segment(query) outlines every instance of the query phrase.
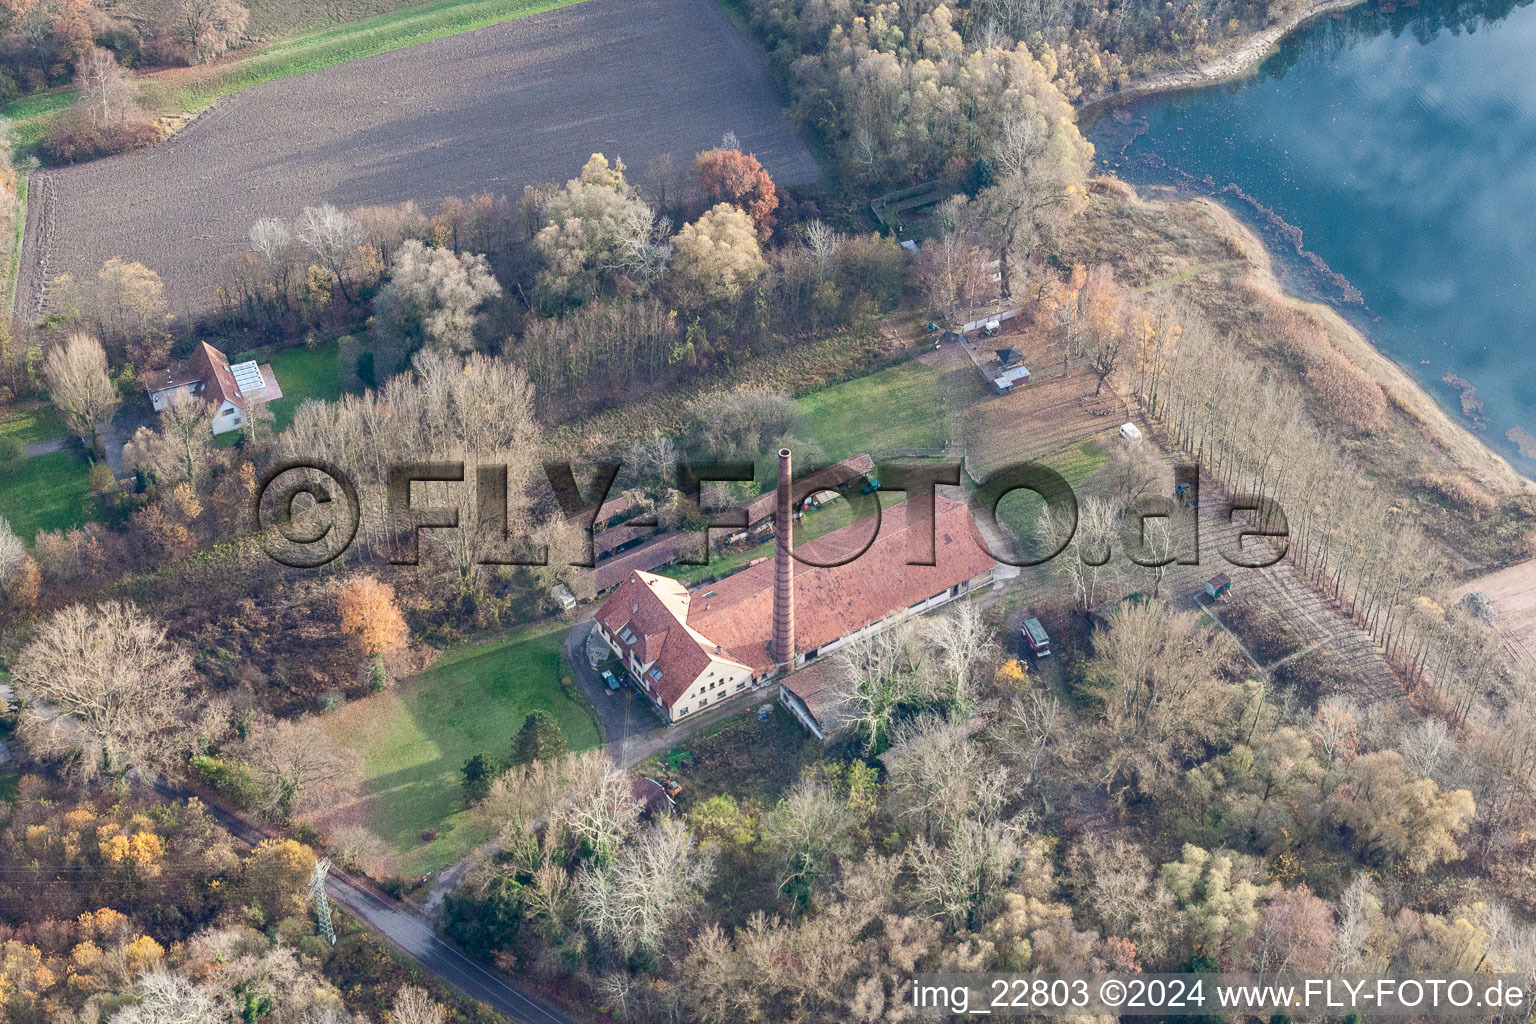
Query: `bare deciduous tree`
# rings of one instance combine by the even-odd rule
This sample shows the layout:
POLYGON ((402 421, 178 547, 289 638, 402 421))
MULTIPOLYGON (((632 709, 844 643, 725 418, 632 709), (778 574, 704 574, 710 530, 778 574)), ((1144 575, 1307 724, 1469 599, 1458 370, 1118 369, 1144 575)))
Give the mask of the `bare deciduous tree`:
POLYGON ((51 398, 61 411, 70 429, 95 451, 101 452, 101 432, 111 420, 121 400, 118 390, 110 379, 105 351, 96 339, 85 334, 76 333, 50 352, 44 364, 44 374, 51 398))
POLYGON ((201 484, 217 459, 212 433, 212 408, 203 398, 178 392, 160 413, 160 431, 141 426, 124 450, 124 463, 131 468, 149 473, 160 486, 172 486, 189 481, 195 488, 201 484))
POLYGON ((84 112, 91 123, 98 128, 121 124, 138 112, 131 89, 113 52, 101 47, 95 47, 87 58, 77 66, 75 79, 76 109, 84 112))
POLYGON ((808 889, 827 868, 834 857, 850 854, 852 835, 857 824, 855 815, 847 803, 824 782, 804 779, 764 818, 762 834, 768 845, 777 852, 784 866, 780 883, 781 890, 797 887, 808 889))
POLYGON ((420 987, 407 985, 398 990, 392 1003, 390 1015, 390 1024, 445 1024, 447 1013, 446 1007, 432 999, 428 992, 420 987))
POLYGON ((182 745, 173 738, 187 716, 187 690, 194 680, 190 657, 166 639, 165 630, 129 603, 111 602, 90 608, 76 604, 53 614, 18 656, 13 673, 20 693, 27 701, 23 722, 28 741, 39 753, 51 755, 78 752, 78 769, 86 775, 162 765, 174 759, 182 745))
POLYGON ((1120 509, 1111 500, 1091 496, 1079 505, 1075 523, 1069 510, 1048 502, 1039 513, 1039 533, 1045 539, 1046 551, 1061 551, 1053 561, 1053 570, 1069 581, 1082 609, 1090 610, 1107 597, 1106 589, 1121 578, 1124 572, 1124 561, 1113 557, 1112 545, 1117 536, 1120 509))
POLYGON ((376 323, 395 338, 410 343, 419 339, 444 351, 464 353, 476 347, 475 330, 483 304, 502 292, 483 256, 425 246, 413 238, 400 245, 388 280, 373 299, 376 323))
POLYGON ((202 63, 225 52, 238 42, 249 22, 249 10, 237 0, 172 0, 164 14, 167 25, 181 44, 186 47, 189 63, 202 63))
POLYGON ((701 900, 712 870, 712 856, 699 850, 681 821, 669 818, 643 831, 621 847, 608 867, 583 867, 576 880, 578 909, 583 920, 597 937, 628 955, 657 952, 676 922, 701 900))
POLYGON ((240 749, 240 756, 249 766, 260 788, 262 801, 261 810, 275 820, 285 820, 304 813, 322 804, 341 804, 361 779, 361 769, 356 755, 344 748, 339 748, 316 727, 302 722, 267 720, 254 725, 240 749))
POLYGON ((330 204, 324 204, 318 207, 305 207, 295 222, 295 237, 316 261, 319 266, 333 276, 346 300, 351 301, 344 274, 347 263, 357 247, 364 239, 362 228, 355 219, 330 204))

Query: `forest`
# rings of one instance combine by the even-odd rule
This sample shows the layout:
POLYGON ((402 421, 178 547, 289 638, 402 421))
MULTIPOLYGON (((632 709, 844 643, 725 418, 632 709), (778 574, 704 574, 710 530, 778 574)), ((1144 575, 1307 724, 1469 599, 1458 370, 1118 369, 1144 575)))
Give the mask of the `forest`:
MULTIPOLYGON (((1152 203, 1093 171, 1071 101, 1272 20, 1269 7, 874 4, 749 0, 743 8, 836 171, 836 188, 783 189, 732 135, 680 166, 630 168, 608 153, 522 194, 343 209, 327 205, 258 220, 217 281, 218 307, 197 323, 173 318, 154 270, 124 258, 50 284, 50 313, 0 336, 0 407, 62 423, 85 479, 80 522, 21 531, 0 518, 0 661, 9 691, 0 734, 25 766, 0 789, 0 1005, 7 1020, 67 1024, 171 1021, 430 1024, 489 1019, 339 910, 334 946, 307 892, 321 856, 411 908, 439 896, 443 932, 484 963, 583 1014, 639 1021, 903 1021, 914 972, 1271 971, 1535 974, 1536 689, 1477 604, 1453 596, 1469 566, 1513 563, 1536 552, 1536 505, 1527 489, 1445 443, 1406 388, 1360 363, 1335 319, 1262 285, 1241 234, 1192 203, 1152 203), (786 445, 810 463, 823 456, 804 399, 891 368, 932 367, 940 331, 1007 304, 1083 395, 1133 403, 1149 437, 1102 454, 1071 529, 1049 515, 1015 520, 1017 542, 1061 540, 1063 555, 1006 590, 860 638, 829 660, 847 730, 827 746, 742 715, 632 764, 572 742, 548 711, 463 762, 452 814, 477 841, 446 882, 414 873, 367 818, 336 815, 381 788, 362 754, 335 736, 336 715, 410 692, 426 670, 531 626, 570 630, 554 586, 596 599, 593 576, 563 556, 540 568, 497 564, 480 530, 424 532, 422 565, 389 564, 399 527, 382 513, 392 463, 450 459, 506 467, 498 525, 567 555, 585 542, 546 485, 546 459, 622 462, 613 495, 672 529, 758 489, 714 487, 694 502, 669 475, 677 456, 746 461, 786 445), (1217 609, 1179 602, 1165 571, 1100 558, 1147 499, 1169 495, 1173 462, 1198 463, 1208 495, 1264 495, 1287 519, 1274 603, 1217 609), (265 361, 335 352, 335 386, 214 439, 208 403, 182 398, 150 417, 144 384, 206 340, 265 361), (250 514, 266 473, 294 458, 320 459, 350 474, 365 498, 352 553, 318 571, 273 562, 250 514), (862 201, 919 182, 944 193, 910 250, 872 225, 862 201), (1314 656, 1288 630, 1312 609, 1360 641, 1359 665, 1314 656), (635 796, 636 772, 657 770, 690 780, 675 816, 635 796), (1024 616, 1043 618, 1057 643, 1049 662, 1019 650, 1024 616), (242 844, 218 815, 259 823, 268 839, 242 844)), ((965 361, 921 402, 960 418, 991 399, 965 361)), ((420 496, 475 520, 471 496, 428 486, 420 496)), ((0 447, 0 473, 19 474, 27 454, 0 447)), ((1078 440, 1102 449, 1118 418, 1078 440)))

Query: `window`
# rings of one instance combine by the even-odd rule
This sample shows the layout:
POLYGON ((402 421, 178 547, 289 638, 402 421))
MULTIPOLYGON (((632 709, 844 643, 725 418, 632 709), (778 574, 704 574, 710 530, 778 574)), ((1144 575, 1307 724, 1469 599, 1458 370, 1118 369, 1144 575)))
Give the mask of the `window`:
POLYGON ((654 667, 649 671, 650 678, 654 681, 659 682, 663 677, 663 671, 658 667, 654 667))
POLYGON ((627 644, 633 645, 636 639, 629 626, 626 625, 620 633, 620 638, 627 644))
POLYGON ((747 684, 747 680, 738 681, 737 690, 745 688, 747 684))
POLYGON ((684 716, 688 713, 689 709, 686 707, 680 707, 677 712, 678 717, 684 716))

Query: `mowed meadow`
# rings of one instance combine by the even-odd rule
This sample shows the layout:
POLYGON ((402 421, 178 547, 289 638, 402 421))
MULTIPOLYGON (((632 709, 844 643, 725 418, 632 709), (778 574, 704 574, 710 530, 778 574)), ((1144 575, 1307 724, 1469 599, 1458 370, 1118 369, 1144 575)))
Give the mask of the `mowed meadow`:
POLYGON ((817 180, 819 168, 799 136, 788 126, 765 66, 713 0, 588 0, 577 4, 255 86, 225 98, 164 144, 98 162, 34 174, 31 183, 17 309, 33 310, 47 280, 61 273, 92 275, 112 256, 142 262, 162 275, 174 313, 200 312, 210 306, 227 260, 245 246, 250 224, 263 216, 293 217, 305 206, 329 202, 342 207, 416 200, 430 207, 447 195, 519 194, 525 184, 564 179, 595 150, 622 157, 639 182, 656 159, 669 156, 681 166, 732 130, 783 185, 817 180))
POLYGON ((449 652, 425 671, 320 719, 321 727, 334 742, 355 752, 362 758, 364 781, 357 801, 337 809, 330 824, 361 823, 380 838, 390 850, 390 870, 409 877, 451 865, 488 837, 492 827, 469 811, 461 792, 461 767, 476 752, 506 758, 526 715, 538 709, 553 715, 572 750, 583 750, 601 741, 592 713, 569 678, 562 647, 567 628, 557 624, 534 627, 518 634, 449 652))

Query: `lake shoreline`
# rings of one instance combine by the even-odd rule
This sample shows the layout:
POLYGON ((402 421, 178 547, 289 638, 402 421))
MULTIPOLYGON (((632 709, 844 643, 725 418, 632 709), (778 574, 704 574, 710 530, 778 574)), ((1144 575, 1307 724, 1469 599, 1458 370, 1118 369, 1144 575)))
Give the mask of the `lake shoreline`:
POLYGON ((1120 102, 1156 94, 1200 88, 1239 78, 1257 67, 1285 38, 1318 18, 1360 6, 1365 0, 1313 0, 1284 20, 1249 36, 1227 53, 1195 65, 1145 76, 1115 90, 1106 90, 1078 100, 1074 105, 1080 119, 1120 102))
POLYGON ((1253 285, 1320 315, 1330 329, 1331 338, 1343 354, 1384 388, 1392 401, 1414 420, 1425 439, 1441 450, 1473 478, 1494 493, 1507 494, 1532 491, 1536 484, 1478 434, 1448 411, 1402 364, 1382 350, 1370 335, 1331 302, 1296 294, 1287 284, 1273 248, 1234 211, 1218 199, 1200 196, 1183 200, 1203 207, 1221 232, 1242 241, 1253 285))

